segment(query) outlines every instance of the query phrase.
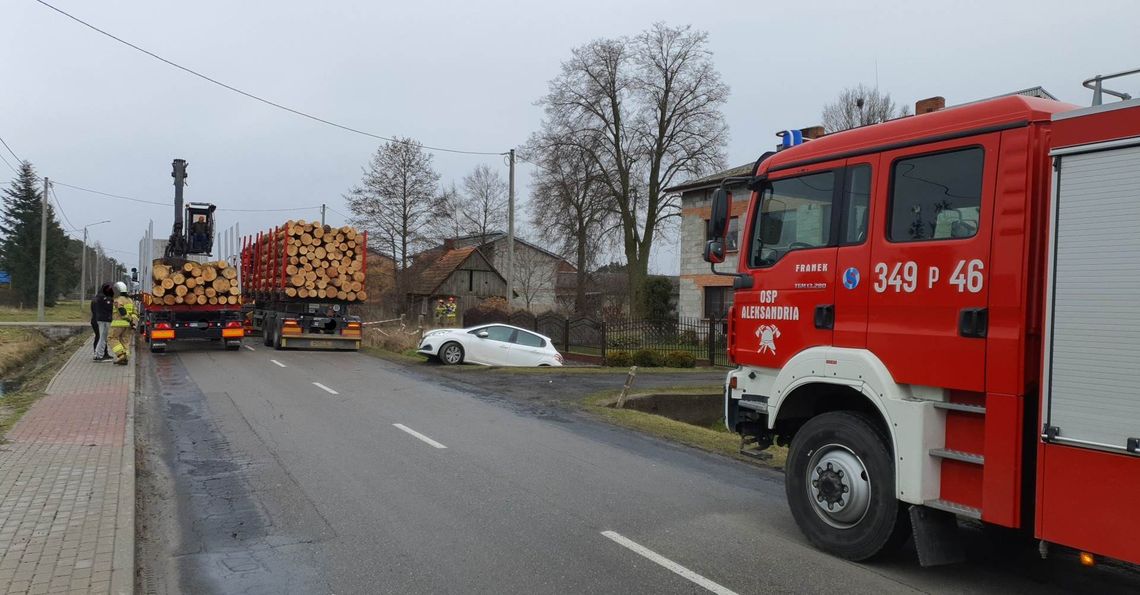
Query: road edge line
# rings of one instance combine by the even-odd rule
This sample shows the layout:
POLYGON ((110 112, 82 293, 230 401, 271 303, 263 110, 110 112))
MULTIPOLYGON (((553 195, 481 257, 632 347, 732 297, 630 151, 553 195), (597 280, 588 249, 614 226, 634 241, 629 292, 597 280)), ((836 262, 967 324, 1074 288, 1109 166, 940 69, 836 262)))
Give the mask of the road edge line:
POLYGON ((629 539, 614 531, 601 531, 601 535, 614 542, 705 589, 718 595, 739 595, 735 592, 697 573, 680 564, 669 559, 629 539))

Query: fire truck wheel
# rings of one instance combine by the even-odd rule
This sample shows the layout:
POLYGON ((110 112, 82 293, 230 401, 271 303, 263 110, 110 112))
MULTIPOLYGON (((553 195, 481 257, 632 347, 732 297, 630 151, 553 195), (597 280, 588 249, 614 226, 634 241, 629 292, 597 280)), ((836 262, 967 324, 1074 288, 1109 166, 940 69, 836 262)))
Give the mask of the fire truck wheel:
POLYGON ((888 440, 869 418, 857 412, 837 411, 822 414, 808 421, 796 434, 789 448, 785 488, 791 511, 798 525, 813 545, 834 555, 853 561, 866 560, 897 547, 908 535, 906 508, 896 500, 894 466, 888 440))

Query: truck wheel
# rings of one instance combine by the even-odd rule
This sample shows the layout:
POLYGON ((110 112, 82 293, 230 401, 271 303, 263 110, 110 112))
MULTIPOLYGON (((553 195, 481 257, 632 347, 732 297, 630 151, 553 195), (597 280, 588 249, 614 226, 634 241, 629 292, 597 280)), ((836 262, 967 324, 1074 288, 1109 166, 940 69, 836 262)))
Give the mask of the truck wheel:
POLYGON ((892 455, 887 437, 865 416, 854 412, 839 411, 822 414, 808 421, 796 434, 789 448, 785 486, 791 512, 799 527, 813 545, 834 555, 853 561, 863 561, 897 547, 909 535, 906 508, 896 499, 895 474, 892 455))
POLYGON ((282 350, 282 343, 280 330, 275 328, 273 335, 272 341, 272 345, 273 349, 278 350, 282 350))
POLYGON ((461 345, 455 342, 448 342, 441 347, 439 351, 439 358, 444 364, 451 365, 457 365, 462 363, 464 358, 464 351, 461 345))
POLYGON ((271 330, 272 326, 267 322, 263 324, 262 331, 262 337, 264 346, 268 347, 272 347, 272 334, 271 330))

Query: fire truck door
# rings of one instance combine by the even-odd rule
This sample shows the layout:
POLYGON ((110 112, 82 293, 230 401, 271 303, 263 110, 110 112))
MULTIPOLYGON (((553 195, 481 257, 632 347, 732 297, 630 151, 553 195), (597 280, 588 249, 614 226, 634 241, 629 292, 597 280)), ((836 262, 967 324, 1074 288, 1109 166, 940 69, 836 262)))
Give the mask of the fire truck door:
POLYGON ((837 211, 841 187, 842 162, 821 164, 810 169, 775 173, 762 191, 751 223, 746 266, 757 280, 754 289, 735 293, 736 335, 739 341, 735 355, 737 363, 778 369, 800 351, 813 346, 831 345, 835 316, 835 274, 837 211))
POLYGON ((977 391, 984 391, 988 293, 990 283, 989 258, 999 134, 991 134, 928 144, 882 153, 876 187, 887 189, 872 227, 867 345, 886 365, 898 383, 977 391))

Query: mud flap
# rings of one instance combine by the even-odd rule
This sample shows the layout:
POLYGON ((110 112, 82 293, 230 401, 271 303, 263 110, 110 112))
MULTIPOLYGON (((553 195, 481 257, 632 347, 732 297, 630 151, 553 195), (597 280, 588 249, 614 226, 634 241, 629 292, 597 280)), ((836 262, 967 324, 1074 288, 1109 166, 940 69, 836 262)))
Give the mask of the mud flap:
POLYGON ((953 564, 965 561, 965 553, 955 514, 913 504, 909 510, 915 546, 920 564, 924 567, 953 564))

